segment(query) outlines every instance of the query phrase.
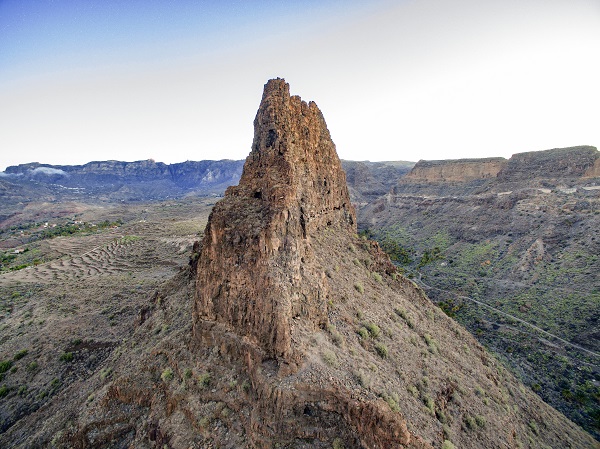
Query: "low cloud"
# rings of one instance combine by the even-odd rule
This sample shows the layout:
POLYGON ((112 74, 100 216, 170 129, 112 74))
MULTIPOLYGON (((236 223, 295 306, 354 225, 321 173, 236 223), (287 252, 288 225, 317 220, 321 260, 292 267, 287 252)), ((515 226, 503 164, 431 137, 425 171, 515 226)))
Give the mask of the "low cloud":
POLYGON ((35 175, 39 174, 46 175, 58 175, 67 176, 66 172, 62 170, 48 167, 38 167, 31 171, 31 175, 35 175))

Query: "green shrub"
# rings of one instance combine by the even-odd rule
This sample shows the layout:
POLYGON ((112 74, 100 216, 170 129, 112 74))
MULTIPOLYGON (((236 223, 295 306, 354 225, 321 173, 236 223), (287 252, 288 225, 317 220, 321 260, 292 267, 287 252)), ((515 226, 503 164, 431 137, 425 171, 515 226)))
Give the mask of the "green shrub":
POLYGON ((72 361, 74 357, 72 352, 65 352, 60 356, 60 360, 64 362, 70 362, 72 361))
POLYGON ((477 424, 475 420, 472 416, 468 415, 465 415, 464 420, 465 424, 468 429, 474 429, 476 428, 477 424))
POLYGON ((324 360, 327 365, 334 367, 338 365, 338 362, 336 354, 332 351, 327 349, 323 351, 321 355, 323 360, 324 360))
POLYGON ((335 438, 333 441, 332 445, 332 449, 344 449, 344 445, 341 439, 339 438, 335 438))
POLYGON ((200 374, 198 377, 198 387, 203 388, 208 387, 211 381, 211 375, 207 372, 200 374))
POLYGON ((381 283, 382 281, 382 277, 379 273, 375 272, 373 272, 372 275, 373 277, 376 281, 381 283))
POLYGON ((190 368, 186 368, 184 371, 184 378, 189 379, 192 377, 192 370, 190 368))
POLYGON ((359 370, 356 374, 357 379, 359 383, 362 387, 366 388, 370 387, 371 383, 371 379, 370 375, 362 370, 359 370))
POLYGON ((38 367, 38 363, 35 361, 31 361, 27 366, 27 370, 31 372, 36 371, 38 367))
POLYGON ((387 396, 384 397, 384 398, 388 404, 391 410, 395 412, 400 412, 399 402, 399 397, 397 393, 392 393, 391 395, 387 396))
POLYGON ((28 354, 28 350, 24 349, 19 351, 14 355, 13 360, 17 361, 24 357, 28 354))
POLYGON ((476 424, 480 427, 484 427, 486 424, 486 418, 480 415, 476 415, 475 418, 476 424))
POLYGON ((430 397, 429 396, 425 396, 424 401, 425 404, 431 414, 435 416, 435 404, 434 400, 430 397))
POLYGON ((373 338, 377 338, 380 334, 381 330, 376 324, 372 323, 367 323, 365 326, 370 334, 373 338))
POLYGON ((455 449, 455 445, 451 442, 448 440, 446 440, 443 442, 442 449, 455 449))
POLYGON ((161 379, 166 382, 170 381, 173 379, 174 375, 172 369, 169 367, 168 367, 164 369, 161 375, 161 379))
POLYGON ((397 315, 406 320, 407 319, 407 315, 406 311, 402 308, 394 308, 394 311, 397 315))
POLYGON ((331 324, 327 324, 327 329, 331 336, 332 340, 336 345, 341 347, 344 343, 344 338, 342 334, 338 332, 335 326, 331 324))
POLYGON ((428 350, 432 353, 437 353, 438 351, 437 343, 429 334, 425 334, 424 337, 425 342, 428 346, 428 350))
POLYGON ((364 288, 362 284, 358 282, 354 284, 354 288, 360 293, 363 294, 364 292, 364 288))
POLYGON ((369 332, 365 327, 361 327, 358 331, 359 336, 363 339, 367 339, 369 336, 370 335, 369 332))
POLYGON ((414 397, 418 397, 419 393, 418 389, 413 385, 409 385, 407 388, 407 389, 414 397))
POLYGON ((531 420, 528 424, 530 428, 535 435, 537 435, 539 434, 539 430, 537 425, 536 422, 532 421, 531 420))
POLYGON ((383 358, 387 358, 388 354, 388 349, 385 344, 379 343, 375 345, 375 348, 379 356, 383 358))
POLYGON ((12 366, 12 361, 10 360, 5 360, 0 362, 0 374, 7 372, 12 366))
POLYGON ((0 398, 3 397, 7 396, 9 392, 9 388, 5 385, 1 385, 3 386, 0 386, 0 398))
POLYGON ((112 373, 112 368, 108 367, 104 367, 106 368, 101 369, 100 374, 100 379, 103 380, 104 380, 109 377, 112 373))

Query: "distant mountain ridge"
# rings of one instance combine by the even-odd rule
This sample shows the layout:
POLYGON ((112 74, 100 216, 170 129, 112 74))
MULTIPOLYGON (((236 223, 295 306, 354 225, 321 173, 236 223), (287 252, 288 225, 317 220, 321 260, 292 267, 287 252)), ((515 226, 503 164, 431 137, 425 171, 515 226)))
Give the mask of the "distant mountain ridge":
POLYGON ((446 196, 497 192, 522 188, 542 188, 559 185, 568 186, 594 184, 594 178, 600 177, 600 153, 594 146, 576 146, 571 147, 513 154, 509 159, 499 157, 475 159, 440 160, 419 160, 407 175, 399 180, 392 193, 397 194, 420 194, 446 196))
POLYGON ((149 159, 135 162, 109 161, 96 161, 81 165, 59 165, 41 164, 36 162, 7 167, 0 180, 16 183, 33 182, 42 185, 53 185, 58 187, 57 191, 68 189, 72 192, 62 192, 62 196, 68 194, 72 196, 77 194, 100 195, 100 199, 136 201, 183 196, 190 193, 203 194, 222 193, 226 187, 237 182, 241 174, 243 161, 223 160, 186 161, 181 163, 167 164, 149 159))
MULTIPOLYGON (((47 201, 58 200, 142 201, 176 198, 191 195, 221 195, 228 186, 238 184, 244 164, 244 160, 212 160, 190 161, 168 164, 149 159, 132 162, 114 161, 94 161, 81 165, 54 165, 35 162, 10 166, 0 173, 0 201, 13 202, 43 200, 47 201)), ((342 161, 343 168, 348 174, 348 182, 353 202, 365 203, 385 194, 414 166, 414 162, 398 162, 342 161)))

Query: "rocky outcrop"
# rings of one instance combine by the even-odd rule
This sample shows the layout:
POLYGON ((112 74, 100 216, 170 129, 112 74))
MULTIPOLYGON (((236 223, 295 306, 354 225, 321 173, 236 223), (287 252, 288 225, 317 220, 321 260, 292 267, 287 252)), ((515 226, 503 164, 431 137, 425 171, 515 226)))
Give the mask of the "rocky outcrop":
POLYGON ((505 167, 497 175, 499 181, 526 181, 538 178, 549 179, 572 178, 580 178, 586 176, 592 171, 595 163, 599 156, 598 150, 594 147, 590 146, 581 146, 577 147, 560 148, 542 151, 529 152, 514 154, 508 161, 505 167))
POLYGON ((484 159, 468 159, 448 160, 430 161, 422 160, 418 162, 407 176, 403 178, 403 182, 466 182, 481 179, 495 178, 506 164, 506 159, 502 158, 486 158, 484 159))
MULTIPOLYGON (((315 103, 306 103, 289 93, 289 86, 282 78, 267 82, 255 122, 255 137, 238 186, 231 187, 213 209, 202 242, 196 246, 192 264, 194 281, 193 348, 202 358, 219 357, 235 367, 236 378, 249 378, 253 409, 243 421, 252 448, 309 447, 343 446, 370 449, 439 447, 449 437, 461 447, 515 446, 515 438, 523 436, 537 409, 521 412, 514 408, 494 408, 493 419, 478 418, 487 425, 485 434, 460 432, 462 422, 473 422, 472 415, 489 413, 474 398, 457 401, 454 392, 458 385, 486 384, 495 396, 502 381, 494 364, 466 333, 454 327, 450 319, 434 308, 424 294, 410 281, 400 276, 376 243, 357 238, 355 212, 351 204, 345 177, 324 120, 315 103), (471 348, 459 356, 453 345, 457 337, 471 348), (361 368, 369 360, 376 388, 361 368), (414 347, 423 338, 430 347, 419 355, 414 347), (429 362, 420 357, 442 353, 429 362), (453 425, 442 431, 441 420, 453 425), (378 324, 387 328, 384 336, 378 324), (416 324, 408 315, 419 317, 416 324), (371 292, 364 297, 366 285, 371 292)), ((562 430, 551 430, 543 438, 547 441, 571 440, 571 436, 561 437, 562 430)), ((220 398, 216 385, 214 400, 220 398)))
POLYGON ((329 232, 351 236, 356 234, 356 217, 349 195, 344 172, 322 115, 315 102, 306 103, 296 96, 290 96, 289 86, 282 78, 268 81, 254 124, 255 136, 239 185, 228 189, 223 199, 216 204, 210 217, 197 261, 196 291, 194 317, 194 336, 199 343, 219 346, 234 358, 245 362, 259 397, 253 427, 256 431, 255 442, 259 447, 271 447, 275 436, 308 436, 306 416, 334 415, 310 425, 320 427, 334 418, 341 433, 352 434, 368 448, 401 447, 429 447, 410 433, 401 417, 379 403, 354 398, 350 391, 332 381, 329 385, 315 384, 299 378, 292 383, 293 388, 282 388, 283 380, 296 373, 305 361, 306 342, 304 336, 328 325, 329 286, 323 270, 316 264, 312 240, 318 233, 329 232), (275 361, 275 380, 265 376, 262 370, 263 362, 270 359, 275 361), (313 407, 315 412, 306 412, 306 407, 313 407))
POLYGON ((224 199, 215 206, 205 233, 198 268, 198 293, 196 301, 197 325, 207 320, 225 323, 239 332, 259 342, 266 354, 287 363, 298 361, 291 346, 291 321, 293 317, 304 317, 315 326, 325 325, 327 288, 320 274, 306 271, 302 265, 303 258, 310 257, 310 235, 327 226, 339 232, 356 232, 356 219, 345 182, 345 176, 321 113, 315 103, 304 103, 298 96, 290 97, 288 85, 282 80, 272 80, 266 85, 262 101, 255 120, 255 137, 239 185, 228 189, 224 199))

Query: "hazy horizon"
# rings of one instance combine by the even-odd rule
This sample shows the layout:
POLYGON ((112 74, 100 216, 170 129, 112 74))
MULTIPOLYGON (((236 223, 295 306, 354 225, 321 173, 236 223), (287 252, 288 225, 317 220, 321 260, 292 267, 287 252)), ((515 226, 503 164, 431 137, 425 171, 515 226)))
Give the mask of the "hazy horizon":
POLYGON ((488 157, 509 157, 515 153, 581 145, 599 146, 600 60, 600 4, 593 0, 529 0, 523 1, 429 0, 357 2, 341 0, 286 2, 272 0, 211 2, 180 1, 174 5, 154 0, 88 2, 39 0, 28 2, 5 0, 0 3, 0 170, 22 163, 37 162, 58 165, 77 165, 99 160, 178 162, 189 160, 244 159, 251 149, 253 120, 267 79, 285 77, 293 93, 320 105, 341 159, 378 161, 488 157))

